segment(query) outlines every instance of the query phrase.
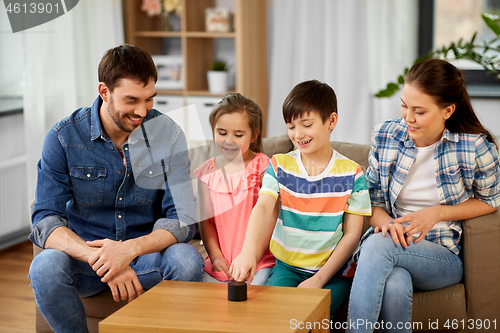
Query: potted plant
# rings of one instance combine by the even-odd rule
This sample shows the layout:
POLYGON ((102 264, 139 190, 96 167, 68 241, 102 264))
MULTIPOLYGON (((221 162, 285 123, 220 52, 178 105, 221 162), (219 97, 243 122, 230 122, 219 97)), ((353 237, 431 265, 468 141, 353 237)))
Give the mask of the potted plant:
POLYGON ((228 75, 226 63, 222 60, 214 60, 211 65, 210 69, 207 73, 208 87, 210 93, 219 94, 227 92, 228 88, 228 75))

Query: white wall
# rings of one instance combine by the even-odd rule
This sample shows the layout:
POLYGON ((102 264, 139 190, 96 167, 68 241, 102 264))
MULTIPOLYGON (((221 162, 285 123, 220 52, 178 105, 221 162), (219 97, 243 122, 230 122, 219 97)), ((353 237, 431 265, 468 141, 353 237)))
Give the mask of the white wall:
POLYGON ((0 73, 1 77, 0 84, 0 96, 23 96, 22 79, 23 74, 22 67, 22 35, 19 33, 13 35, 10 25, 7 14, 3 5, 0 5, 0 73))
POLYGON ((474 109, 478 117, 482 123, 491 133, 493 135, 500 139, 500 99, 485 99, 473 98, 471 101, 474 109))

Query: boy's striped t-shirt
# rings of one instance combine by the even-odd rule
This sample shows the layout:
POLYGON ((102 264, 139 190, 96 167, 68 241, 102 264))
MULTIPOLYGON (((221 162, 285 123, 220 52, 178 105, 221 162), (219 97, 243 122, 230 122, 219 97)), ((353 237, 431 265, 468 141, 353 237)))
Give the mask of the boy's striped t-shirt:
MULTIPOLYGON (((264 176, 262 186, 259 194, 270 194, 276 198, 280 197, 281 207, 279 215, 270 244, 270 249, 277 259, 300 270, 312 273, 317 272, 326 262, 343 236, 343 218, 344 212, 367 216, 371 215, 371 204, 366 180, 360 166, 355 162, 333 150, 332 158, 324 171, 316 176, 309 176, 301 160, 300 152, 298 149, 287 154, 279 154, 273 156, 264 176)), ((342 276, 353 276, 355 265, 351 258, 336 274, 342 276)))

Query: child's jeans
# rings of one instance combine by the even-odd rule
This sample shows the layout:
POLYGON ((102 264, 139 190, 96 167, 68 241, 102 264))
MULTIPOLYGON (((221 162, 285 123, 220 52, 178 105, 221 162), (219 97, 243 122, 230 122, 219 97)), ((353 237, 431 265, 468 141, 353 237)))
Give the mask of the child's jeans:
MULTIPOLYGON (((313 276, 314 274, 301 271, 284 263, 277 259, 276 261, 276 265, 272 270, 267 285, 272 286, 297 287, 302 282, 313 276)), ((329 289, 331 292, 331 299, 330 314, 333 315, 349 293, 351 286, 352 278, 334 276, 324 285, 323 289, 329 289)))

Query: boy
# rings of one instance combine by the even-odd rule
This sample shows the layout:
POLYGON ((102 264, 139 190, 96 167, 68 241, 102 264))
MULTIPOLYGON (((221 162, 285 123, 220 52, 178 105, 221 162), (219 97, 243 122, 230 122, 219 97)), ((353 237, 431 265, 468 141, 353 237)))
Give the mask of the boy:
POLYGON ((257 203, 252 211, 247 232, 241 253, 233 262, 230 268, 231 276, 237 281, 252 281, 255 270, 256 246, 278 199, 281 207, 270 244, 270 249, 277 259, 267 285, 309 288, 326 288, 331 290, 331 314, 337 309, 349 292, 354 270, 352 255, 358 244, 362 232, 363 216, 371 216, 371 206, 366 180, 359 165, 336 152, 330 147, 330 135, 337 122, 337 103, 334 90, 326 84, 313 80, 300 83, 294 87, 285 100, 283 106, 283 117, 288 126, 288 134, 297 149, 287 154, 278 154, 273 157, 264 176, 257 203))

